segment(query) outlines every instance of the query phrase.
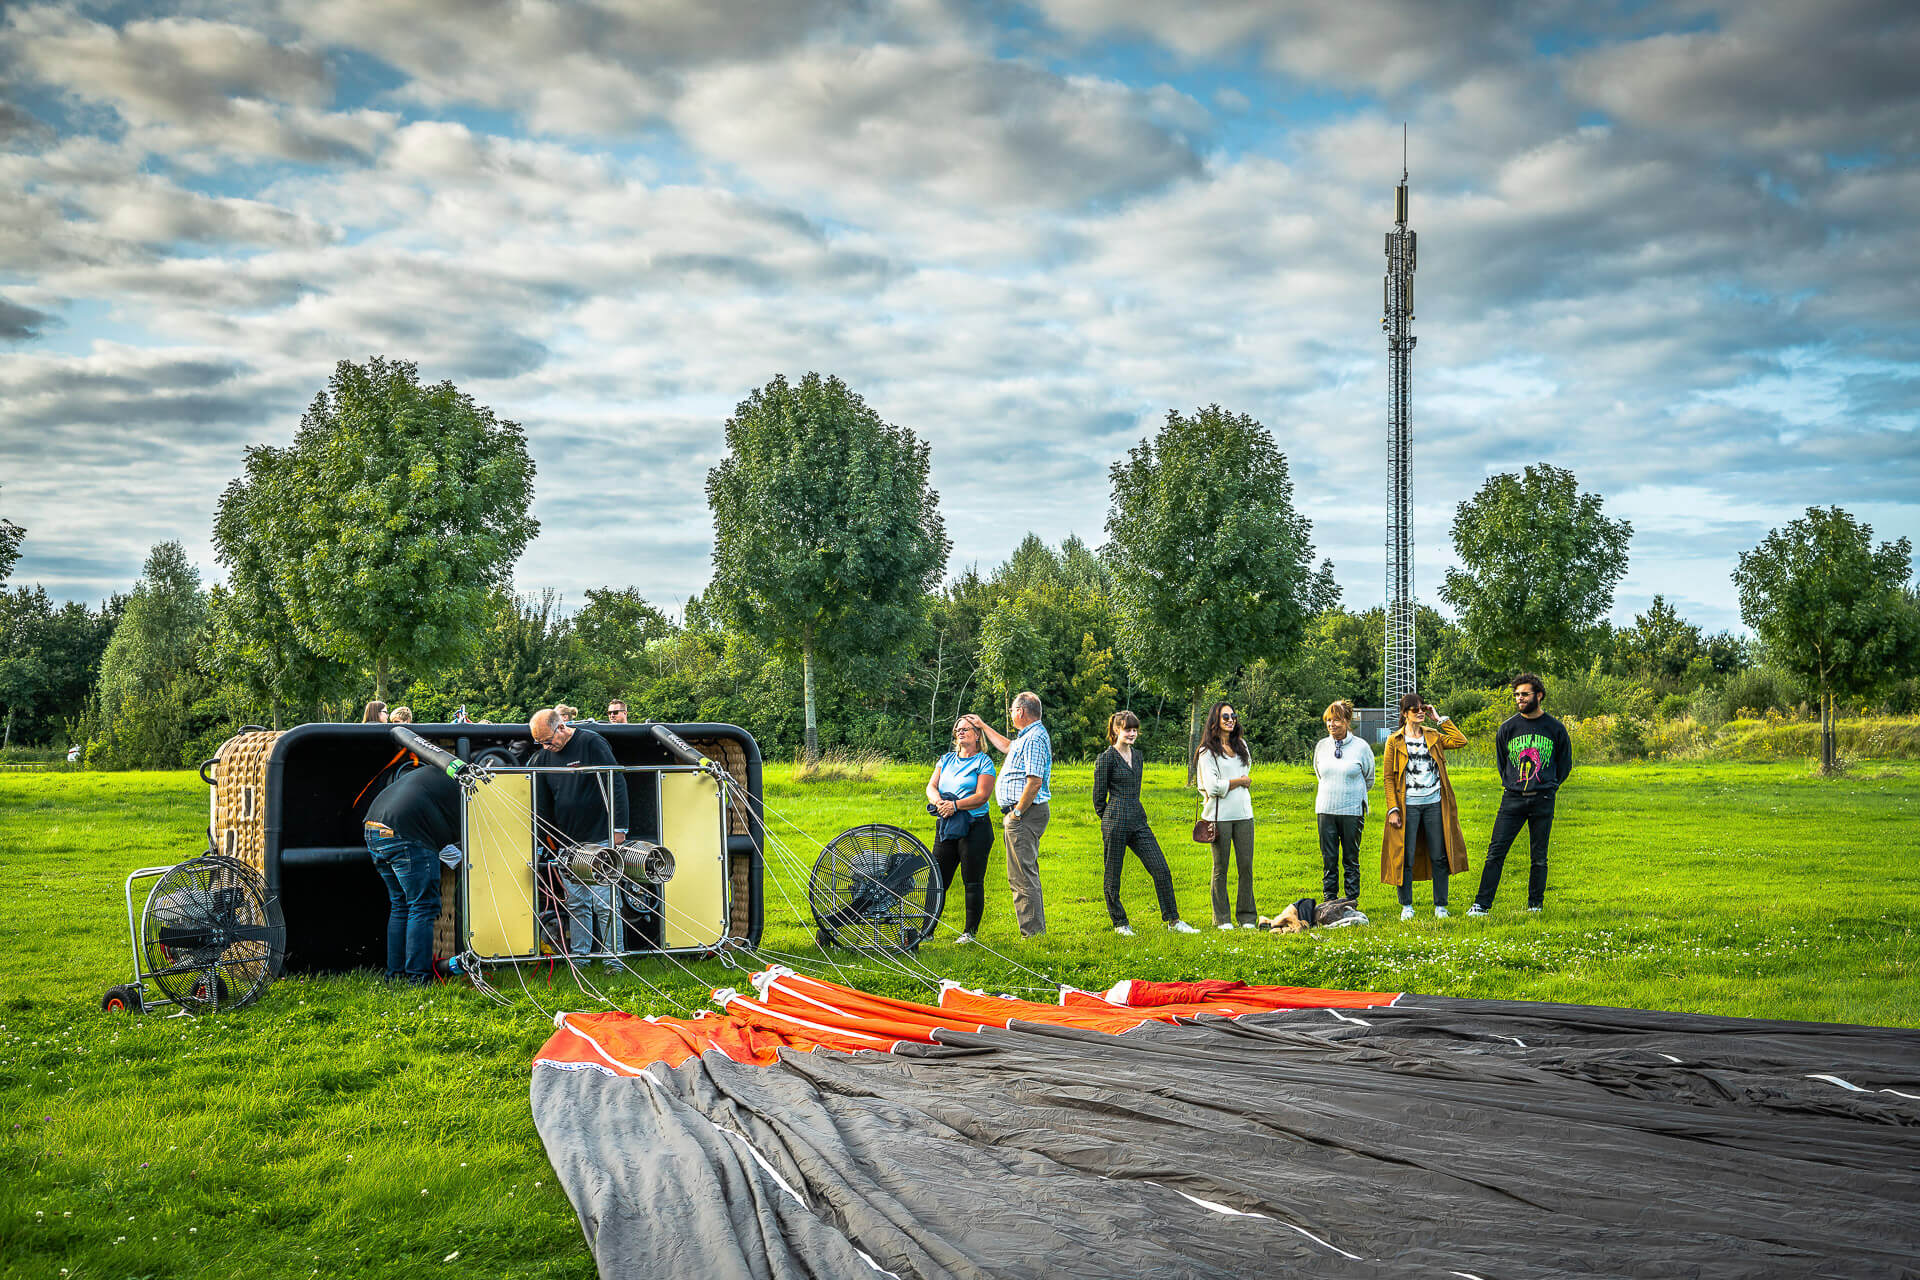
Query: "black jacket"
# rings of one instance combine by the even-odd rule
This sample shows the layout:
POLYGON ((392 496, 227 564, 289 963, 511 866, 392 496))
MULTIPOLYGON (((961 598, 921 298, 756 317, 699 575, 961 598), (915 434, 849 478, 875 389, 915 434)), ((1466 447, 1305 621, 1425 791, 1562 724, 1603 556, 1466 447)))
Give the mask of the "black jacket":
POLYGON ((443 771, 427 765, 407 771, 378 794, 369 807, 365 821, 383 823, 398 837, 416 842, 437 850, 458 840, 460 829, 459 786, 443 771))
MULTIPOLYGON (((604 842, 609 839, 608 806, 604 786, 611 780, 613 829, 631 831, 626 773, 604 774, 584 771, 570 774, 543 773, 535 775, 539 796, 539 814, 569 841, 604 842)), ((566 745, 557 751, 538 750, 528 763, 538 767, 576 767, 586 765, 610 765, 617 762, 608 742, 594 731, 576 726, 566 745)))

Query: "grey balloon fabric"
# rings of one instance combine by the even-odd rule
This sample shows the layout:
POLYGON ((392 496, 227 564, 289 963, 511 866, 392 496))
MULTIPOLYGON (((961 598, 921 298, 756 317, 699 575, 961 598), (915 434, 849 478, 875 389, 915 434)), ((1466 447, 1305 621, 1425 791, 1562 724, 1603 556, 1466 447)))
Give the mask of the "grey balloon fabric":
POLYGON ((676 1277, 1232 1277, 1913 1276, 1920 1253, 1920 1032, 1541 1004, 1406 997, 1389 1009, 1306 1009, 1145 1025, 1118 1035, 1039 1023, 933 1033, 934 1045, 900 1045, 893 1053, 783 1050, 770 1067, 707 1052, 674 1066, 537 1060, 531 1081, 534 1119, 604 1277, 676 1277))

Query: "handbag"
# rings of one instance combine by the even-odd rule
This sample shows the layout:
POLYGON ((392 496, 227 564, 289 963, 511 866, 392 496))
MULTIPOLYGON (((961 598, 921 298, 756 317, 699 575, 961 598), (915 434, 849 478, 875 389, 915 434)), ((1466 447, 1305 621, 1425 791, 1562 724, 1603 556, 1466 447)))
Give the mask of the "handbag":
MULTIPOLYGON (((1217 824, 1216 820, 1203 817, 1194 823, 1192 830, 1192 841, 1211 845, 1215 840, 1217 835, 1217 824)), ((1215 803, 1216 816, 1218 809, 1218 799, 1215 803)))

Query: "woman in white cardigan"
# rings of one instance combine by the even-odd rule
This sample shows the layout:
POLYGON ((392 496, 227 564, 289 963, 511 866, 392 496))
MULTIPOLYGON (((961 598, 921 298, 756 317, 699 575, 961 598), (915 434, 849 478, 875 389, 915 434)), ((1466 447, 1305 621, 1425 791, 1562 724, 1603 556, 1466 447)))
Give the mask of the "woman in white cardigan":
POLYGON ((1237 713, 1229 703, 1215 703, 1210 712, 1195 758, 1196 782, 1202 798, 1201 818, 1215 822, 1211 887, 1213 922, 1218 929, 1256 928, 1258 916, 1253 885, 1254 824, 1250 788, 1251 761, 1237 713), (1239 877, 1233 908, 1229 910, 1226 880, 1230 849, 1239 877))
POLYGON ((1371 747, 1350 732, 1355 712, 1350 701, 1338 700, 1328 706, 1322 716, 1329 735, 1317 743, 1312 759, 1317 782, 1315 809, 1323 867, 1323 900, 1341 898, 1341 869, 1345 871, 1345 897, 1357 900, 1360 890, 1359 851, 1369 794, 1375 778, 1375 760, 1371 747))

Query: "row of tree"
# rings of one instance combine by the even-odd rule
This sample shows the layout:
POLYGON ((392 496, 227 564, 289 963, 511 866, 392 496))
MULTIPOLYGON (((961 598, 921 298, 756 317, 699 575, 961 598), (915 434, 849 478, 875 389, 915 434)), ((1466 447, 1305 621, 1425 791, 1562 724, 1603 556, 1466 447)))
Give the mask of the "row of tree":
MULTIPOLYGON (((446 383, 423 388, 412 365, 378 359, 339 366, 287 447, 254 447, 221 500, 212 535, 227 581, 206 589, 177 542, 155 548, 131 594, 96 610, 52 603, 38 587, 7 591, 0 620, 0 690, 9 728, 25 740, 81 739, 101 765, 174 764, 196 759, 238 724, 350 716, 365 694, 412 703, 419 719, 520 717, 557 700, 592 709, 619 695, 646 717, 740 722, 773 754, 845 746, 915 757, 936 749, 962 711, 997 718, 1011 692, 1034 687, 1063 754, 1091 754, 1116 706, 1144 714, 1155 755, 1183 756, 1208 698, 1233 698, 1265 753, 1304 751, 1327 700, 1379 701, 1381 611, 1346 611, 1328 562, 1316 564, 1310 522, 1295 508, 1287 461, 1261 423, 1215 406, 1178 414, 1113 465, 1105 545, 1023 543, 1003 565, 946 579, 949 548, 924 441, 883 420, 836 377, 777 378, 745 399, 725 425, 727 454, 707 477, 715 551, 710 588, 671 620, 630 587, 592 590, 576 610, 553 593, 514 594, 511 569, 539 526, 532 516, 533 468, 522 431, 446 383)), ((1705 636, 1660 599, 1628 629, 1606 623, 1633 533, 1567 471, 1543 465, 1491 478, 1457 509, 1452 535, 1459 562, 1440 592, 1456 621, 1422 607, 1416 622, 1424 690, 1465 710, 1522 666, 1563 675, 1572 701, 1637 715, 1688 707, 1764 657, 1782 669, 1775 697, 1805 686, 1831 709, 1910 680, 1920 632, 1906 541, 1880 544, 1844 511, 1813 509, 1741 558, 1734 580, 1764 654, 1733 635, 1705 636)), ((10 570, 24 530, 0 521, 0 570, 10 570)))

